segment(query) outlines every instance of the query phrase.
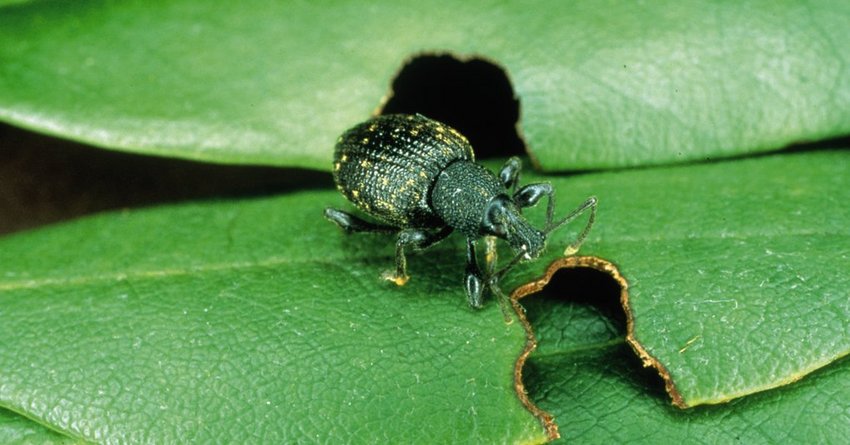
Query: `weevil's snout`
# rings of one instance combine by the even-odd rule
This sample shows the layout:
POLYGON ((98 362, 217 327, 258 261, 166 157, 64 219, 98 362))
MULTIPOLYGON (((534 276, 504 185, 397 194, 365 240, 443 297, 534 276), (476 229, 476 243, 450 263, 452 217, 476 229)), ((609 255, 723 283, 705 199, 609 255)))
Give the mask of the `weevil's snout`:
POLYGON ((525 253, 525 259, 533 259, 538 257, 545 248, 546 234, 532 227, 519 211, 515 204, 506 197, 496 197, 489 203, 482 225, 484 234, 496 236, 506 240, 513 250, 519 253, 525 253))
POLYGON ((518 253, 525 252, 525 259, 534 259, 540 256, 545 247, 545 234, 533 227, 523 219, 517 222, 508 234, 507 240, 510 246, 518 253))

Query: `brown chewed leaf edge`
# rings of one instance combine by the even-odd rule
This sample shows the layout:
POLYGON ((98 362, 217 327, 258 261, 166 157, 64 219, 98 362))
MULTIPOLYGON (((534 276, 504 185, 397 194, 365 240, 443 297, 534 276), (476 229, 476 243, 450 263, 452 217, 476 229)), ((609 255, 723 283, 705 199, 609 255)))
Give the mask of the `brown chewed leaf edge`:
POLYGON ((591 268, 610 275, 620 286, 620 301, 626 316, 627 326, 627 332, 626 341, 640 358, 644 366, 655 368, 664 381, 666 390, 672 400, 673 405, 683 409, 688 407, 679 393, 670 375, 665 366, 647 352, 641 344, 634 338, 634 319, 629 300, 628 281, 620 272, 616 265, 604 259, 593 256, 572 256, 558 259, 550 264, 542 277, 518 287, 511 293, 510 300, 513 307, 526 330, 527 342, 524 350, 519 357, 515 366, 515 387, 518 395, 523 404, 540 420, 550 438, 555 439, 560 437, 557 426, 552 415, 540 409, 529 400, 522 381, 522 370, 526 360, 531 353, 538 345, 532 329, 518 300, 541 291, 549 282, 555 273, 561 269, 582 268, 591 268))
POLYGON ((514 371, 514 385, 517 395, 521 402, 533 415, 539 419, 549 439, 555 440, 560 438, 560 433, 552 415, 535 405, 529 398, 523 382, 522 371, 528 357, 537 347, 537 341, 533 329, 525 315, 525 311, 519 303, 520 299, 541 290, 549 281, 554 272, 562 267, 553 267, 563 260, 559 260, 550 265, 543 277, 518 287, 510 294, 510 301, 511 305, 526 332, 526 345, 516 361, 514 371))

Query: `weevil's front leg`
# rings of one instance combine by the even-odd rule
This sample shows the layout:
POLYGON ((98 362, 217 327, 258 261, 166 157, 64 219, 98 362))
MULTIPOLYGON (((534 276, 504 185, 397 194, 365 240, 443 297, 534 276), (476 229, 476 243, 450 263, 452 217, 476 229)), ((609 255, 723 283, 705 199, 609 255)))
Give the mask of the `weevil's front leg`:
POLYGON ((535 206, 543 196, 548 197, 547 210, 547 228, 552 224, 554 208, 554 188, 548 183, 535 183, 526 185, 521 188, 513 195, 513 199, 517 206, 521 208, 525 208, 535 206))
POLYGON ((398 232, 398 237, 396 245, 396 254, 395 258, 396 268, 395 272, 386 271, 381 277, 400 286, 404 285, 409 279, 407 272, 407 262, 405 252, 406 248, 415 251, 420 251, 432 246, 438 242, 444 239, 452 232, 452 228, 447 226, 436 232, 431 232, 421 229, 404 229, 398 232))
POLYGON ((591 213, 587 223, 576 239, 565 249, 564 254, 568 256, 576 253, 586 237, 595 221, 597 202, 596 197, 590 197, 581 205, 557 222, 553 222, 554 206, 554 190, 551 184, 545 183, 528 184, 523 187, 514 194, 513 200, 520 208, 535 206, 543 196, 548 196, 547 211, 547 222, 544 231, 547 235, 562 226, 570 222, 582 214, 590 208, 591 213))
POLYGON ((507 190, 514 191, 519 181, 519 177, 522 165, 521 160, 515 156, 508 159, 500 171, 499 178, 503 185, 507 190))
MULTIPOLYGON (((508 298, 501 289, 499 285, 499 280, 508 270, 497 271, 497 265, 498 261, 496 237, 490 236, 484 237, 485 243, 486 278, 485 287, 489 289, 490 293, 498 302, 506 323, 510 324, 513 320, 510 310, 510 304, 508 298)), ((511 262, 509 267, 513 267, 517 260, 511 262)), ((516 258, 521 258, 521 255, 516 258)))
POLYGON ((483 299, 484 281, 480 269, 478 265, 475 247, 476 240, 471 237, 467 239, 467 261, 465 281, 465 287, 469 305, 477 310, 483 306, 483 299))
POLYGON ((495 274, 498 261, 497 243, 496 245, 497 238, 493 236, 484 236, 485 248, 485 254, 486 276, 491 278, 495 274))

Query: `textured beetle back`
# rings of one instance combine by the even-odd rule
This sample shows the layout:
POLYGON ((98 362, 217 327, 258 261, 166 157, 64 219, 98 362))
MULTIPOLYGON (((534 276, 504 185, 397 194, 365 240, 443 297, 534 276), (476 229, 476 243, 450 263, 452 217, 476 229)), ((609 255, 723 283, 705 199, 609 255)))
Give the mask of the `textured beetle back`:
POLYGON ((437 177, 443 169, 456 160, 475 160, 472 148, 465 137, 452 128, 420 115, 382 115, 354 127, 340 137, 335 148, 333 175, 338 189, 361 210, 381 220, 399 227, 436 227, 444 224, 431 207, 429 201, 429 192, 437 177))

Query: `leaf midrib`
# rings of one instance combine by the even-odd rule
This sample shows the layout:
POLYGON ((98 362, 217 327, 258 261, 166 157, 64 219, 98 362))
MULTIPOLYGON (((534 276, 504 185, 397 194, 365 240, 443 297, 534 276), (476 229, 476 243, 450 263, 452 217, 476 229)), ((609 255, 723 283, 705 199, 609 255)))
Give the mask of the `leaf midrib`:
MULTIPOLYGON (((287 264, 340 264, 333 259, 342 259, 342 257, 321 260, 310 258, 293 259, 282 257, 272 257, 261 261, 225 263, 212 263, 191 267, 132 271, 126 272, 113 272, 96 275, 84 275, 67 278, 38 278, 0 283, 0 292, 54 286, 80 286, 111 281, 121 281, 131 279, 156 279, 217 272, 269 268, 287 264)), ((371 257, 363 257, 345 256, 349 260, 363 260, 371 257)))
MULTIPOLYGON (((347 256, 327 257, 322 259, 273 256, 263 260, 215 263, 182 267, 115 272, 93 275, 84 275, 62 278, 52 277, 32 278, 23 280, 0 282, 0 292, 56 286, 80 286, 94 283, 132 279, 155 279, 234 270, 248 270, 274 267, 290 264, 339 264, 343 259, 347 261, 370 259, 374 256, 347 256)), ((721 241, 734 240, 742 241, 756 239, 821 236, 828 237, 850 238, 850 234, 814 231, 789 232, 774 234, 753 233, 747 234, 733 234, 720 236, 716 234, 703 236, 681 236, 665 238, 651 237, 641 238, 624 236, 619 238, 611 237, 606 240, 606 244, 633 243, 649 243, 695 241, 716 239, 721 241)), ((592 240, 586 244, 592 245, 592 240)))

